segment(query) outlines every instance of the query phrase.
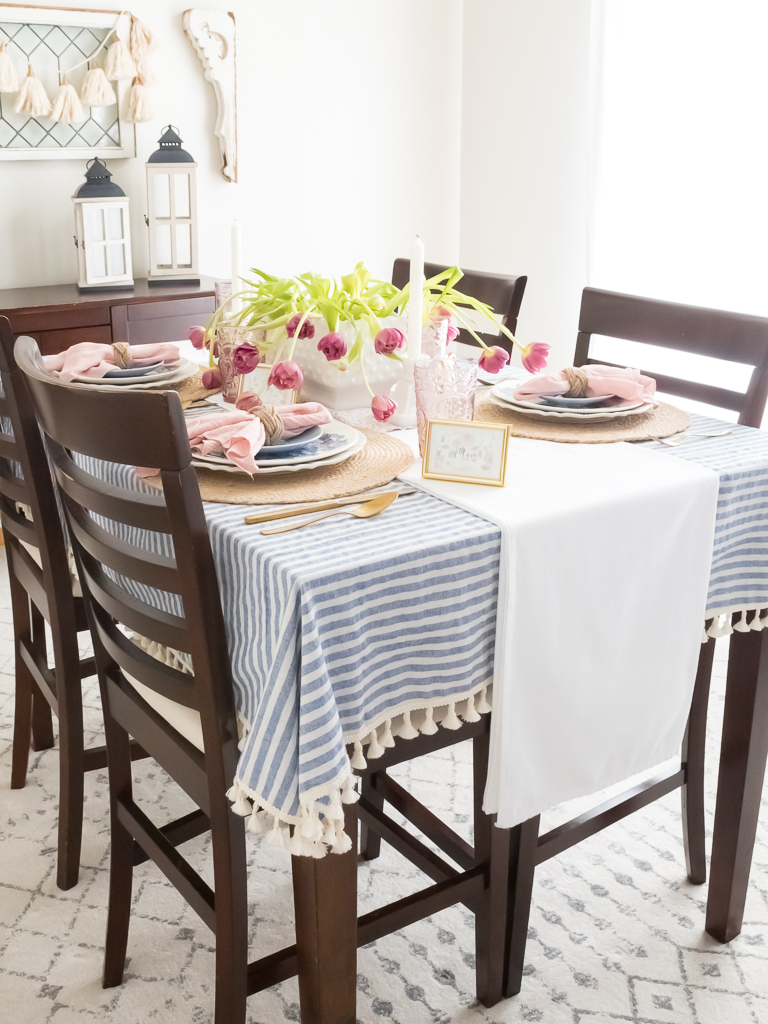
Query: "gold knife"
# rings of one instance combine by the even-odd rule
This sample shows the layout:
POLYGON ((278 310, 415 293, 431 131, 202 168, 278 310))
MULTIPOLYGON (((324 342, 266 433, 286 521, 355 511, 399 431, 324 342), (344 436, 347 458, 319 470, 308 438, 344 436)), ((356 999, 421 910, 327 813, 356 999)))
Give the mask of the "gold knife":
MULTIPOLYGON (((246 515, 243 520, 246 525, 252 525, 267 522, 278 519, 324 511, 342 507, 346 505, 367 501, 380 495, 368 492, 320 503, 308 504, 279 511, 271 511, 246 515)), ((407 488, 395 493, 399 496, 415 493, 418 488, 407 488)))

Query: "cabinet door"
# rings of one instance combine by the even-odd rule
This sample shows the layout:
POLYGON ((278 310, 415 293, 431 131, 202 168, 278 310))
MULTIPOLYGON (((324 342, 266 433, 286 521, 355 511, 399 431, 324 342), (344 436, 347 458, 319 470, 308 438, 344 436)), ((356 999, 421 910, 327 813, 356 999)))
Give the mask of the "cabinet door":
POLYGON ((126 341, 133 345, 185 340, 191 327, 200 324, 206 324, 215 310, 215 296, 196 296, 166 301, 137 303, 112 308, 113 341, 126 341))

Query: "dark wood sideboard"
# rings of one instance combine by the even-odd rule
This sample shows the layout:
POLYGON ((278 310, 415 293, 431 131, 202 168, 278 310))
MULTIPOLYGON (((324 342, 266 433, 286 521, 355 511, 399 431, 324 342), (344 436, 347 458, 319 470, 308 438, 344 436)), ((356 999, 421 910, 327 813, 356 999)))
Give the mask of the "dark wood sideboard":
POLYGON ((36 339, 43 354, 53 354, 80 342, 144 344, 185 339, 190 326, 206 323, 215 309, 214 279, 201 277, 199 285, 168 284, 150 287, 146 280, 136 280, 133 289, 80 293, 74 284, 0 290, 0 315, 8 316, 15 336, 23 334, 36 339))

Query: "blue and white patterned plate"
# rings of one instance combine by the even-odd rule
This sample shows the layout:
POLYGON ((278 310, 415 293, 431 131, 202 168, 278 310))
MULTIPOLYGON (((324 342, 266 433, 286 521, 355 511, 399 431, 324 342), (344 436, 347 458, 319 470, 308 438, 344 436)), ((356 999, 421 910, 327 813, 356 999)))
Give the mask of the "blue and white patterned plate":
MULTIPOLYGON (((333 420, 322 429, 322 435, 314 440, 304 443, 300 447, 289 452, 272 451, 272 446, 262 449, 254 460, 263 473, 282 473, 334 464, 353 454, 363 446, 366 440, 364 435, 354 428, 338 421, 333 420)), ((193 465, 211 469, 220 469, 232 472, 242 472, 223 455, 219 455, 193 455, 193 465)))

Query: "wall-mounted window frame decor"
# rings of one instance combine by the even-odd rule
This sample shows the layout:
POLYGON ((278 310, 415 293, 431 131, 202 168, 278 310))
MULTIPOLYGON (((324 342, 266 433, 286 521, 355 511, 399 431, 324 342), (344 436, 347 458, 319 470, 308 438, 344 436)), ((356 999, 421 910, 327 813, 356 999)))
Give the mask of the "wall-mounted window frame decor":
MULTIPOLYGON (((65 75, 78 92, 89 67, 103 66, 107 47, 116 40, 128 41, 132 16, 126 11, 24 6, 0 3, 0 41, 12 57, 21 79, 30 63, 36 77, 41 80, 49 97, 55 95, 60 83, 59 75, 65 75)), ((121 114, 130 81, 123 80, 112 82, 118 102, 110 106, 85 108, 83 122, 54 121, 50 117, 19 114, 14 111, 15 94, 0 93, 0 160, 88 159, 95 157, 111 160, 136 156, 135 128, 121 114)))

